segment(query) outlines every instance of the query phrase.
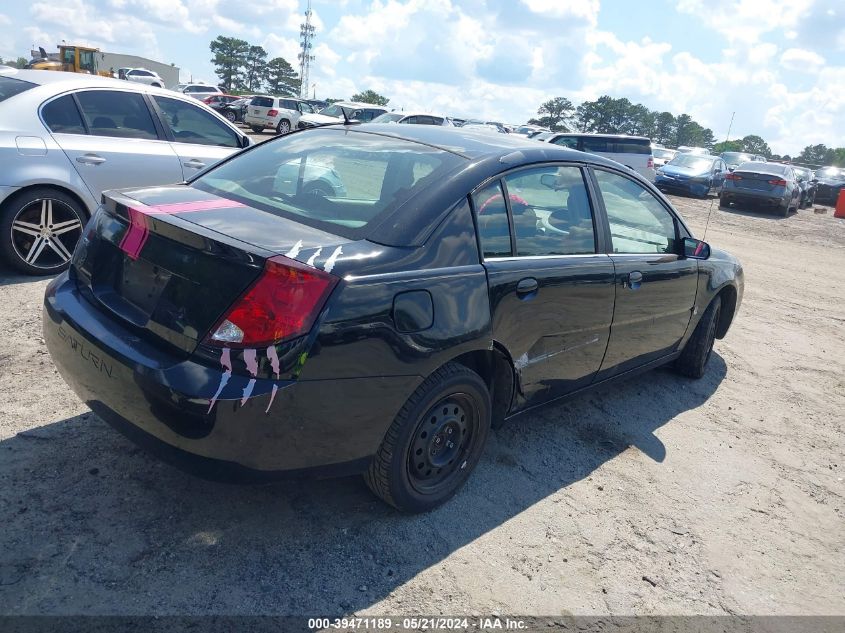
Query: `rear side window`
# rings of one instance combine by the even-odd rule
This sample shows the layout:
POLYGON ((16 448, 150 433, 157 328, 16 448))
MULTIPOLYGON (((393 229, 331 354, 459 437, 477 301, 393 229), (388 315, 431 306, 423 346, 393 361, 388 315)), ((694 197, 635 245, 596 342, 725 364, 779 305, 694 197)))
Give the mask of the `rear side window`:
POLYGON ((480 245, 483 257, 493 257, 510 256, 512 252, 508 217, 501 182, 497 180, 476 192, 472 198, 476 215, 480 245))
POLYGON ((264 97, 258 96, 251 99, 250 105, 261 107, 265 107, 272 108, 274 104, 274 100, 270 97, 264 97))
POLYGON ((199 107, 179 100, 167 97, 153 96, 154 100, 161 110, 167 123, 173 132, 176 141, 187 143, 228 147, 240 147, 240 138, 230 128, 210 114, 199 107))
POLYGON ((65 95, 44 105, 41 112, 44 121, 50 131, 54 133, 81 134, 85 134, 85 129, 81 116, 71 95, 65 95))
POLYGON ((599 153, 615 153, 634 154, 651 155, 651 143, 646 139, 631 139, 615 137, 582 137, 583 151, 599 153))
POLYGON ((423 190, 432 186, 460 167, 466 159, 446 151, 408 141, 347 130, 318 129, 306 134, 289 135, 283 143, 265 143, 208 171, 191 183, 194 187, 352 239, 368 238, 383 218, 423 190), (328 186, 315 186, 320 181, 328 186), (333 195, 325 195, 329 188, 333 195))
POLYGON ((150 112, 141 94, 129 92, 102 90, 91 90, 77 93, 83 116, 91 135, 143 139, 158 139, 157 133, 150 112))
POLYGON ((36 84, 4 76, 0 76, 0 102, 1 102, 15 95, 35 87, 36 84))
POLYGON ((578 138, 576 137, 563 136, 554 140, 553 143, 559 145, 572 149, 578 149, 578 138))
POLYGON ((297 106, 297 102, 292 100, 286 99, 282 99, 280 103, 280 108, 296 111, 298 110, 297 106))

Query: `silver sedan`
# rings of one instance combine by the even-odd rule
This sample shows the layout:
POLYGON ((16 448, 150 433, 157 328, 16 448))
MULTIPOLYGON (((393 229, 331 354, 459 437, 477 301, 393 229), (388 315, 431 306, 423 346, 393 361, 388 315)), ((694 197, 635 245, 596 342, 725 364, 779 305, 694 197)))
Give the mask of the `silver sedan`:
POLYGON ((103 190, 169 184, 185 180, 251 143, 250 138, 198 100, 168 90, 106 78, 65 72, 0 68, 0 185, 0 254, 11 267, 28 274, 55 274, 67 267, 86 220, 97 209, 103 190))

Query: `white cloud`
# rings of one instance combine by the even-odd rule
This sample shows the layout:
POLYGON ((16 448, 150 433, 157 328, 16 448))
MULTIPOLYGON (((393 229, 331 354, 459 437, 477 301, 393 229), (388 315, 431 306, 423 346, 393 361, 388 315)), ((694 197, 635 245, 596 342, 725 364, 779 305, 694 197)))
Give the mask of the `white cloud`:
POLYGON ((780 58, 781 65, 785 68, 799 72, 804 71, 818 71, 825 63, 825 59, 820 55, 812 51, 796 48, 790 48, 783 52, 780 58))
POLYGON ((592 26, 596 26, 599 10, 599 0, 522 0, 522 3, 532 12, 543 16, 555 18, 570 18, 572 17, 584 19, 592 26))

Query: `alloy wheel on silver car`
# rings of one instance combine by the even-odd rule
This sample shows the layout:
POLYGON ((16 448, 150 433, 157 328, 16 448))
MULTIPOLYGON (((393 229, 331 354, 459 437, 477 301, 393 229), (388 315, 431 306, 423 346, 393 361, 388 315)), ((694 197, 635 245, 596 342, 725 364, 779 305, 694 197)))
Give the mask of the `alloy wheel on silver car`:
POLYGON ((70 261, 73 250, 81 234, 83 224, 76 210, 62 200, 48 198, 42 198, 34 200, 20 209, 11 223, 11 243, 16 254, 24 264, 46 271, 63 267, 70 261))

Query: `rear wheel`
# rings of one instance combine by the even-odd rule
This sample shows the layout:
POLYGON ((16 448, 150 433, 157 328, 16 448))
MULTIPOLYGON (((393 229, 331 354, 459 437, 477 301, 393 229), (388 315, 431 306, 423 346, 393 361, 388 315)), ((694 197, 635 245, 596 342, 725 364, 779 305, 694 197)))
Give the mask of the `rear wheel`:
POLYGON ((721 307, 721 298, 717 296, 710 304, 695 329, 691 337, 685 346, 680 356, 675 362, 675 370, 685 376, 698 379, 704 375, 714 345, 716 329, 718 323, 721 307))
POLYGON ((722 194, 722 195, 719 196, 719 206, 724 208, 728 208, 730 204, 726 196, 722 194))
POLYGON ((0 220, 0 253, 9 265, 21 272, 32 275, 51 275, 65 270, 69 265, 74 248, 81 235, 86 216, 85 211, 77 201, 64 192, 46 187, 39 187, 27 191, 10 199, 3 205, 0 220))
POLYGON ((278 134, 288 134, 291 130, 291 126, 289 121, 285 120, 281 120, 277 125, 276 130, 278 134))
POLYGON ((479 375, 462 365, 448 362, 426 379, 411 396, 396 416, 365 476, 368 486, 378 496, 401 511, 422 512, 435 508, 451 498, 465 482, 478 462, 485 446, 491 423, 491 399, 486 385, 479 375))
POLYGON ((233 111, 229 110, 224 113, 225 118, 232 123, 235 123, 237 119, 237 115, 233 111))

